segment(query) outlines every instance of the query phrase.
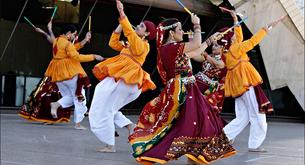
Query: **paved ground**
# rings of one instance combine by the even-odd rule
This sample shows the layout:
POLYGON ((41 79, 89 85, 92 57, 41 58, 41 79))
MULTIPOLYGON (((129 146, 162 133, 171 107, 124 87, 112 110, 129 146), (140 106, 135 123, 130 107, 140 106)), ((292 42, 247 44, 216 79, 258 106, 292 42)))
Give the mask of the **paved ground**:
MULTIPOLYGON (((123 129, 117 129, 120 135, 117 139, 117 153, 106 154, 95 152, 95 149, 102 145, 89 130, 85 131, 74 130, 73 123, 52 125, 47 126, 39 123, 30 123, 13 114, 1 114, 1 165, 90 165, 132 165, 136 163, 131 155, 131 149, 127 141, 127 130, 123 129)), ((247 164, 252 165, 304 165, 304 123, 269 122, 268 133, 264 146, 269 152, 262 154, 247 152, 247 140, 249 131, 249 127, 239 136, 234 145, 239 153, 235 156, 212 163, 216 165, 242 165, 247 164)), ((167 163, 173 165, 186 164, 186 158, 182 158, 177 161, 167 163)), ((135 121, 137 116, 127 116, 135 121)), ((83 124, 88 127, 88 117, 83 124)))

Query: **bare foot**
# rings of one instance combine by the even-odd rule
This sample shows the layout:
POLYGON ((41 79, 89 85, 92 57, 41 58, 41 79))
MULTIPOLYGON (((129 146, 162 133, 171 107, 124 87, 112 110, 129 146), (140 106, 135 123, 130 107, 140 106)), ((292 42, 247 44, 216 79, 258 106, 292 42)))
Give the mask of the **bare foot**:
POLYGON ((134 132, 135 124, 131 123, 132 124, 128 124, 126 127, 128 130, 128 136, 129 136, 134 132))
POLYGON ((60 106, 61 105, 57 102, 51 102, 50 104, 51 110, 51 114, 53 117, 54 118, 58 118, 57 115, 57 110, 60 106))
POLYGON ((78 123, 77 123, 74 128, 78 130, 87 130, 87 128, 78 123))
POLYGON ((99 148, 95 151, 106 153, 115 153, 116 151, 114 146, 106 145, 108 146, 106 146, 102 148, 99 148))

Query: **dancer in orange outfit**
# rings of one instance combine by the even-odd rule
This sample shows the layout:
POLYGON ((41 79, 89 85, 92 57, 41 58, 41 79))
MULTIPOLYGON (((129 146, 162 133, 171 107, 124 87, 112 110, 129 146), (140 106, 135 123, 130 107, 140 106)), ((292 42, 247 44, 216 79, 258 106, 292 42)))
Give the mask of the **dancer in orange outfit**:
MULTIPOLYGON (((75 93, 75 94, 79 101, 85 101, 85 98, 83 94, 82 93, 82 89, 85 88, 89 88, 91 85, 89 78, 85 75, 79 74, 78 77, 77 83, 77 87, 75 93)), ((48 24, 48 28, 49 34, 42 30, 43 29, 38 28, 34 29, 38 32, 41 33, 46 36, 47 39, 52 45, 55 40, 56 39, 53 33, 52 28, 52 19, 48 24)), ((76 42, 78 43, 74 44, 76 50, 80 50, 89 40, 90 42, 91 36, 91 32, 87 32, 86 37, 80 42, 76 42)))
MULTIPOLYGON (((61 97, 60 93, 55 82, 51 82, 49 77, 45 77, 40 81, 35 90, 31 94, 28 101, 28 108, 24 105, 21 110, 19 114, 22 117, 30 121, 44 122, 46 124, 50 124, 64 122, 69 122, 70 120, 71 107, 59 108, 57 112, 58 118, 53 118, 50 111, 51 111, 50 102, 59 100, 61 97)), ((55 41, 55 37, 52 30, 52 24, 51 20, 48 24, 48 33, 39 28, 34 29, 38 32, 44 35, 51 44, 55 41)), ((84 46, 91 37, 91 34, 88 32, 84 40, 75 44, 75 48, 78 50, 84 46)), ((77 89, 81 95, 81 93, 83 86, 87 86, 85 79, 88 79, 88 77, 83 77, 77 80, 78 84, 77 89)))
POLYGON ((132 122, 123 115, 119 110, 120 108, 138 98, 141 93, 150 90, 157 88, 150 78, 150 75, 141 68, 150 49, 148 41, 155 38, 156 28, 152 22, 148 21, 143 21, 134 30, 124 12, 123 5, 120 1, 116 1, 117 8, 120 14, 119 25, 112 34, 111 38, 109 42, 110 47, 117 51, 120 51, 120 54, 114 57, 108 59, 96 65, 93 70, 94 75, 101 81, 96 86, 89 114, 89 119, 92 132, 97 136, 99 140, 106 144, 106 147, 97 150, 101 152, 115 152, 115 141, 114 137, 115 125, 122 127, 127 127, 131 131, 132 122), (129 43, 127 45, 123 45, 119 40, 122 30, 129 43))
MULTIPOLYGON (((252 49, 265 37, 268 32, 284 18, 284 16, 261 29, 248 40, 243 41, 243 36, 241 26, 236 26, 234 29, 234 33, 225 35, 223 40, 228 40, 224 45, 226 49, 225 58, 225 62, 227 70, 224 87, 226 97, 235 97, 235 106, 236 118, 227 125, 225 126, 224 131, 228 138, 233 141, 238 134, 250 123, 250 134, 248 144, 249 151, 256 152, 266 152, 261 146, 266 136, 267 130, 266 113, 273 111, 272 106, 264 94, 259 86, 263 82, 260 75, 249 61, 249 57, 246 53, 252 49)), ((237 23, 237 17, 234 11, 229 11, 233 18, 235 23, 237 23)))
MULTIPOLYGON (((57 109, 60 107, 65 108, 74 105, 74 120, 76 129, 87 129, 79 123, 84 119, 84 115, 87 111, 86 102, 84 101, 79 101, 76 95, 77 81, 80 75, 86 75, 86 74, 81 65, 80 62, 87 62, 95 60, 103 60, 103 57, 96 55, 82 55, 77 52, 77 48, 81 48, 83 45, 75 46, 70 42, 74 39, 77 32, 75 27, 72 25, 67 25, 62 28, 62 35, 61 35, 53 40, 53 58, 50 63, 45 74, 46 77, 50 77, 52 82, 56 82, 56 84, 62 96, 63 97, 56 102, 51 102, 51 113, 54 118, 57 118, 57 109)), ((91 39, 90 38, 87 33, 87 39, 91 39)))

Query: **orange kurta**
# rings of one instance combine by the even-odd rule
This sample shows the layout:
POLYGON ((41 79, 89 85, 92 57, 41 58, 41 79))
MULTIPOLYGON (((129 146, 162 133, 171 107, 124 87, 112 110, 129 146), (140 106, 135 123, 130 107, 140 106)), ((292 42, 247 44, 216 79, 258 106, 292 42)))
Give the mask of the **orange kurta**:
POLYGON ((93 55, 82 55, 77 52, 77 50, 81 48, 80 44, 73 45, 66 37, 62 35, 55 40, 53 44, 53 58, 50 63, 45 73, 45 76, 50 77, 52 82, 55 82, 62 81, 70 79, 79 74, 86 75, 86 74, 80 63, 81 62, 87 62, 92 61, 95 59, 93 55))
POLYGON ((226 75, 224 88, 226 97, 237 97, 241 95, 248 90, 250 86, 255 86, 263 82, 261 76, 249 61, 249 57, 246 53, 250 50, 254 48, 264 37, 266 35, 266 31, 263 29, 260 30, 255 34, 249 40, 243 41, 243 37, 242 30, 240 26, 235 27, 234 31, 236 39, 232 44, 228 51, 225 55, 226 59, 225 62, 227 69, 227 75, 226 75))
POLYGON ((112 77, 117 80, 122 79, 127 84, 133 85, 137 84, 140 90, 141 87, 143 92, 149 89, 155 89, 156 87, 151 79, 149 74, 143 70, 141 66, 142 66, 149 52, 150 48, 149 43, 145 40, 139 37, 133 29, 127 17, 119 20, 122 27, 124 34, 127 39, 129 43, 126 47, 120 41, 120 33, 113 33, 109 42, 109 46, 116 51, 120 51, 120 54, 114 57, 108 59, 96 65, 93 69, 94 74, 97 79, 102 80, 107 77, 112 77))

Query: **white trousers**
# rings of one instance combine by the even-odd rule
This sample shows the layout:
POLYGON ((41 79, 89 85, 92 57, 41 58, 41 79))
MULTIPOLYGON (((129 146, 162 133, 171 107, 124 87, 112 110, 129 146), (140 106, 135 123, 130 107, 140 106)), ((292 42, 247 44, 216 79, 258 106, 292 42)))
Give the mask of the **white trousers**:
POLYGON ((116 81, 111 77, 107 77, 96 85, 94 94, 89 112, 89 119, 91 130, 97 137, 101 141, 109 145, 115 145, 115 125, 121 128, 127 125, 133 123, 127 118, 119 111, 122 107, 138 98, 141 92, 137 85, 129 85, 125 84, 123 80, 116 81))
POLYGON ((257 100, 256 97, 253 86, 250 89, 241 96, 235 99, 235 108, 236 118, 232 120, 229 124, 224 127, 224 131, 227 136, 230 140, 235 138, 248 124, 250 121, 250 132, 248 144, 248 148, 253 149, 260 147, 264 140, 266 136, 267 132, 267 128, 266 115, 264 114, 259 113, 257 100))
MULTIPOLYGON (((74 121, 75 123, 79 123, 83 120, 85 116, 84 116, 87 111, 86 102, 86 100, 82 101, 84 102, 79 102, 75 94, 77 86, 77 82, 78 76, 74 76, 72 79, 64 81, 58 82, 56 82, 58 88, 62 96, 62 98, 57 101, 63 108, 66 108, 71 106, 74 105, 74 121)), ((86 90, 82 89, 82 93, 85 97, 85 91, 86 90)))

